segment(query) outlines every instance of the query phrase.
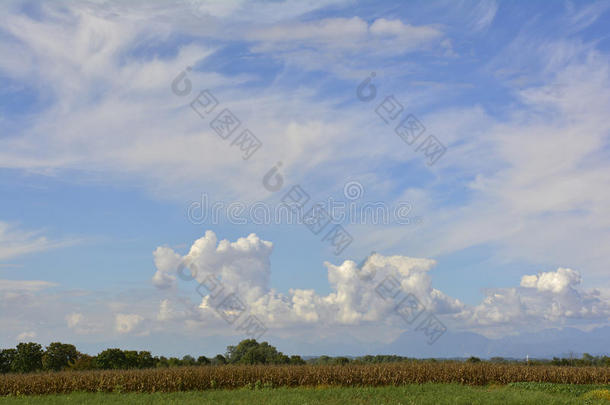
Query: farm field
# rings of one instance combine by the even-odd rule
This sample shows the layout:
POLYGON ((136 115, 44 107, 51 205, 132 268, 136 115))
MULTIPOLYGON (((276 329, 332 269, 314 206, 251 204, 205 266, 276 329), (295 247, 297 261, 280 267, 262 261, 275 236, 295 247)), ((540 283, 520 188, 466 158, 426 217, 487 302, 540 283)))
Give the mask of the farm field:
POLYGON ((322 387, 298 388, 215 390, 167 393, 76 393, 57 395, 9 397, 0 397, 0 404, 14 404, 51 405, 68 403, 81 404, 115 404, 119 403, 140 404, 275 404, 281 405, 302 404, 482 404, 498 403, 507 404, 608 404, 610 401, 602 398, 610 398, 609 386, 551 384, 547 383, 521 383, 505 385, 471 386, 456 384, 443 384, 428 383, 399 386, 377 387, 322 387))
POLYGON ((437 383, 456 383, 473 386, 502 385, 520 382, 566 384, 610 384, 610 367, 585 367, 508 365, 485 363, 472 364, 459 362, 404 362, 392 364, 344 365, 305 365, 301 366, 281 365, 236 365, 166 368, 135 370, 101 370, 52 372, 21 374, 7 374, 0 376, 0 395, 37 395, 79 392, 137 392, 144 393, 190 391, 201 391, 213 389, 265 388, 291 387, 296 388, 325 386, 332 387, 353 387, 400 386, 410 384, 437 383))

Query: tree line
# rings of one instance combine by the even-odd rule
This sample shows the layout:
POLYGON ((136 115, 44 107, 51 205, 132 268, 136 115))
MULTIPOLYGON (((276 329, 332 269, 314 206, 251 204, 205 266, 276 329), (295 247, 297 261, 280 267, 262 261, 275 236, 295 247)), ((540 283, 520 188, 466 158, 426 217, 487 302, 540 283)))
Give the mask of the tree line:
POLYGON ((253 339, 242 340, 237 346, 228 346, 225 355, 219 354, 211 358, 202 355, 196 358, 187 354, 183 358, 159 356, 152 356, 149 351, 124 350, 117 348, 109 348, 94 356, 79 352, 74 345, 58 342, 54 342, 43 348, 39 343, 19 343, 15 348, 0 350, 0 373, 16 372, 22 373, 45 371, 109 369, 138 369, 168 367, 217 365, 232 364, 306 364, 299 355, 287 356, 266 342, 260 343, 253 339))
MULTIPOLYGON (((79 352, 74 345, 57 342, 53 342, 44 348, 38 343, 19 343, 15 348, 0 350, 0 373, 24 373, 42 371, 112 369, 138 369, 189 366, 200 366, 234 364, 322 365, 371 364, 412 361, 417 362, 435 362, 440 361, 435 359, 425 359, 421 360, 394 355, 370 355, 353 358, 342 356, 335 357, 323 356, 312 358, 306 361, 297 355, 287 356, 265 341, 260 343, 253 339, 245 339, 235 346, 228 346, 225 354, 219 354, 211 358, 204 356, 195 357, 188 355, 181 358, 174 357, 154 356, 148 351, 122 350, 118 348, 109 348, 94 356, 79 352)), ((535 365, 579 366, 610 366, 610 356, 594 356, 585 353, 581 358, 559 358, 555 357, 551 360, 530 360, 526 364, 535 365)), ((526 363, 524 360, 505 359, 500 357, 493 357, 488 360, 482 360, 476 357, 471 357, 465 362, 476 363, 484 361, 492 363, 526 363)), ((441 360, 448 362, 465 360, 441 360)))

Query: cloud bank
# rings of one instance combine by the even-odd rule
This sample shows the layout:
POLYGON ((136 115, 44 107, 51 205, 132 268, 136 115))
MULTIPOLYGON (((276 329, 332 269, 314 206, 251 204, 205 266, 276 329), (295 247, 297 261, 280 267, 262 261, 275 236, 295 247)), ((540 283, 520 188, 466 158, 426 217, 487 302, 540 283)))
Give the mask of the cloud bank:
MULTIPOLYGON (((205 283, 209 276, 216 276, 229 292, 235 292, 253 313, 271 329, 293 328, 297 326, 326 328, 336 326, 383 325, 405 329, 396 312, 396 302, 387 299, 378 292, 380 284, 390 277, 398 281, 401 291, 416 296, 426 308, 457 328, 477 330, 482 326, 490 327, 490 333, 497 330, 517 332, 524 326, 537 328, 569 324, 573 321, 595 319, 603 323, 610 315, 610 306, 599 290, 584 290, 581 286, 581 276, 577 271, 563 268, 534 275, 524 275, 519 287, 488 290, 484 301, 475 306, 468 306, 434 288, 429 272, 437 263, 431 259, 373 254, 360 267, 349 259, 338 265, 326 262, 330 294, 320 295, 315 290, 292 288, 286 295, 269 288, 271 242, 262 240, 254 233, 233 242, 226 240, 218 241, 214 232, 208 230, 203 237, 195 241, 186 255, 181 256, 172 249, 165 247, 157 248, 154 253, 157 271, 152 279, 159 288, 175 287, 178 279, 193 276, 192 289, 197 288, 197 283, 205 283)), ((219 317, 210 302, 210 296, 202 289, 204 295, 197 311, 177 313, 171 309, 172 304, 170 298, 161 302, 157 319, 161 321, 192 318, 205 322, 219 317)))

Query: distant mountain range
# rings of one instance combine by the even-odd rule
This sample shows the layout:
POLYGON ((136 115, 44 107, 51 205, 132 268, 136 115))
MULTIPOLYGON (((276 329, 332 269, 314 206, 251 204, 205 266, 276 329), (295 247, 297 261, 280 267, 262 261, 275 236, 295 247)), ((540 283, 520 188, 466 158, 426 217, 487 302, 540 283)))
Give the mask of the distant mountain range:
POLYGON ((491 339, 479 334, 470 332, 446 332, 434 345, 428 345, 423 334, 418 332, 405 332, 392 343, 384 345, 367 344, 346 338, 341 342, 336 342, 329 344, 313 344, 304 350, 302 342, 278 342, 280 347, 288 353, 302 353, 306 355, 357 356, 368 354, 392 354, 409 357, 422 358, 466 358, 472 356, 476 356, 481 358, 500 357, 521 359, 526 357, 535 358, 568 357, 571 355, 579 357, 584 353, 595 355, 610 355, 610 326, 596 328, 588 333, 575 328, 551 329, 508 336, 497 339, 491 339))

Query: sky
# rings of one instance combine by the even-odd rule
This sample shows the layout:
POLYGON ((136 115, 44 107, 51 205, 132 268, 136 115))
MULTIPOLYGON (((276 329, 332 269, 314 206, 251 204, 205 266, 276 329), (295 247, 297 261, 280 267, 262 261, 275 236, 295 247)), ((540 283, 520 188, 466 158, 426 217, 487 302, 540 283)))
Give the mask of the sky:
POLYGON ((8 0, 0 3, 0 347, 10 347, 22 341, 71 342, 91 354, 109 346, 152 350, 157 354, 216 353, 246 337, 289 344, 302 354, 317 354, 345 339, 371 345, 389 344, 405 333, 419 336, 441 350, 444 332, 473 332, 492 339, 568 326, 586 331, 610 325, 610 120, 610 2, 382 1, 67 1, 46 3, 8 0))

